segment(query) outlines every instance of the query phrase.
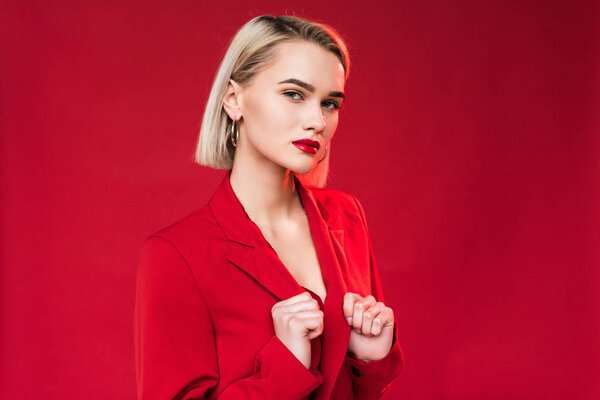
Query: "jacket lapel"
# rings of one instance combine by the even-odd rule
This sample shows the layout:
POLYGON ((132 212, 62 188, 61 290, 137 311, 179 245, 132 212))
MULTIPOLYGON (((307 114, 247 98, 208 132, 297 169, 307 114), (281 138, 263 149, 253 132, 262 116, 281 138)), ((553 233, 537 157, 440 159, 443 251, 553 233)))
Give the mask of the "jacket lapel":
POLYGON ((259 228, 249 217, 233 191, 229 179, 232 170, 228 170, 223 180, 209 201, 209 208, 229 242, 223 255, 237 267, 246 273, 274 295, 281 300, 291 297, 302 292, 303 290, 286 268, 282 265, 277 255, 263 236, 259 228))
MULTIPOLYGON (((344 252, 344 229, 328 224, 330 212, 322 206, 309 188, 304 187, 294 175, 295 183, 300 195, 300 199, 305 209, 327 292, 324 306, 325 322, 323 337, 323 352, 321 358, 321 371, 325 376, 325 382, 318 388, 319 398, 327 398, 332 390, 346 353, 350 334, 350 329, 343 317, 342 306, 346 287, 339 263, 346 263, 344 252)), ((232 170, 228 170, 223 180, 209 201, 209 208, 229 241, 225 257, 279 299, 284 300, 305 291, 282 263, 276 253, 265 239, 257 225, 250 219, 233 191, 229 179, 232 170)))
POLYGON ((345 262, 345 257, 340 259, 339 255, 343 255, 344 230, 327 224, 329 213, 319 202, 310 190, 304 187, 298 182, 300 196, 308 217, 311 232, 319 260, 327 291, 324 310, 323 350, 321 360, 321 371, 325 377, 323 384, 318 388, 316 398, 323 399, 329 399, 347 351, 350 334, 350 329, 343 316, 343 297, 346 291, 346 284, 341 272, 339 262, 345 262))

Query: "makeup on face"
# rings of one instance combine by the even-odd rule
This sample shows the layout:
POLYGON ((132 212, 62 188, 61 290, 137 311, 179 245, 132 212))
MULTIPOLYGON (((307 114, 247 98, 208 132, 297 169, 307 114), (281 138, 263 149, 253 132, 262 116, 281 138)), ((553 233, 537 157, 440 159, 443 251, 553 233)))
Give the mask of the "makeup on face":
POLYGON ((308 153, 315 154, 317 153, 320 147, 319 141, 315 141, 310 139, 303 139, 292 142, 296 147, 303 151, 308 153))
POLYGON ((316 164, 318 156, 334 135, 338 121, 338 111, 344 99, 344 70, 336 56, 310 43, 287 43, 278 45, 278 53, 272 65, 257 74, 245 92, 242 103, 244 108, 244 133, 253 153, 263 157, 284 168, 305 174, 316 164))

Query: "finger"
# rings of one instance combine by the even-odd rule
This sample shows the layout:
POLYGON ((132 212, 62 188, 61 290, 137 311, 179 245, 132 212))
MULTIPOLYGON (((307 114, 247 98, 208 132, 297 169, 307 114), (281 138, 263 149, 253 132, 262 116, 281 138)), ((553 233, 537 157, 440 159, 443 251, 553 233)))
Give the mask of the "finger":
POLYGON ((363 298, 359 295, 351 292, 347 292, 344 296, 343 301, 343 313, 344 317, 351 326, 353 321, 347 319, 352 319, 354 312, 354 303, 363 298))
POLYGON ((373 327, 373 322, 376 317, 386 308, 385 304, 381 303, 376 303, 370 307, 365 309, 363 312, 362 330, 362 334, 366 336, 370 336, 374 335, 372 331, 373 327))
POLYGON ((316 338, 322 334, 323 333, 322 324, 320 329, 309 330, 307 335, 306 335, 309 340, 312 340, 316 338))
POLYGON ((318 319, 316 324, 309 328, 307 336, 309 340, 311 340, 317 337, 322 334, 324 325, 323 323, 323 319, 321 318, 319 319, 318 319))
POLYGON ((377 304, 377 302, 375 298, 371 295, 369 295, 364 297, 364 309, 365 311, 376 304, 377 304))
POLYGON ((276 304, 286 305, 293 304, 298 302, 305 301, 312 298, 311 294, 307 291, 298 294, 282 301, 276 304))
POLYGON ((289 324, 291 328, 295 331, 304 331, 307 335, 311 331, 322 331, 323 319, 323 312, 319 311, 306 311, 295 314, 289 318, 289 324))
POLYGON ((311 298, 310 300, 300 302, 292 304, 285 306, 279 306, 279 310, 284 313, 295 313, 303 311, 314 311, 319 310, 319 304, 315 299, 311 298))
POLYGON ((372 319, 374 318, 386 308, 385 304, 380 302, 378 302, 374 304, 369 306, 365 306, 363 313, 363 320, 367 314, 372 319))
POLYGON ((354 304, 352 320, 352 326, 357 333, 361 333, 362 331, 363 313, 364 309, 364 305, 363 301, 356 301, 354 304))
POLYGON ((294 323, 303 323, 303 321, 316 318, 322 318, 324 314, 323 311, 317 310, 312 310, 308 311, 302 311, 295 313, 288 313, 283 316, 283 320, 288 323, 293 320, 297 322, 294 323))
POLYGON ((393 327, 394 323, 393 309, 387 307, 375 317, 374 316, 371 333, 374 337, 380 335, 384 327, 393 327))
POLYGON ((287 306, 301 302, 307 301, 313 299, 309 292, 304 292, 299 294, 282 301, 278 302, 274 304, 271 310, 272 314, 274 314, 275 310, 286 307, 287 306))

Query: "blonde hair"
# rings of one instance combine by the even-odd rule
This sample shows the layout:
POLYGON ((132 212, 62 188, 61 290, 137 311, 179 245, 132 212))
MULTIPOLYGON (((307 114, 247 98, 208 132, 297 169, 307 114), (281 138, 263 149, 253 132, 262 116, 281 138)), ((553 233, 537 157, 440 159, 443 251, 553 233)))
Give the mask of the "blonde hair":
MULTIPOLYGON (((262 15, 251 20, 241 27, 232 40, 218 70, 205 108, 194 160, 199 164, 218 169, 232 169, 235 148, 231 145, 230 136, 232 121, 225 111, 222 104, 230 79, 242 85, 248 85, 256 74, 273 62, 275 57, 274 47, 281 42, 295 40, 305 40, 316 44, 336 55, 340 60, 345 72, 345 79, 348 79, 350 63, 347 47, 337 32, 330 26, 290 15, 276 17, 269 15, 262 15)), ((316 187, 324 187, 328 176, 331 142, 327 158, 317 164, 309 174, 297 175, 303 184, 316 187)))

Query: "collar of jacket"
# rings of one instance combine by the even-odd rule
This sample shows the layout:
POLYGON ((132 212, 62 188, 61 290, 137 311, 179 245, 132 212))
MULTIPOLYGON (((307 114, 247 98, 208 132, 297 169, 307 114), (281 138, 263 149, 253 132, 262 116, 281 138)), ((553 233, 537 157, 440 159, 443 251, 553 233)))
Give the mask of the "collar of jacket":
MULTIPOLYGON (((343 316, 343 297, 347 290, 340 264, 346 264, 344 249, 344 230, 330 222, 330 212, 318 201, 310 188, 306 187, 294 176, 295 183, 308 218, 310 228, 327 292, 324 307, 323 352, 321 356, 321 370, 326 378, 324 382, 319 388, 319 392, 330 393, 347 351, 350 329, 343 316)), ((233 191, 230 182, 231 170, 228 170, 219 186, 209 201, 209 207, 215 219, 231 244, 225 256, 229 261, 252 277, 260 284, 282 301, 305 291, 282 263, 255 223, 250 219, 233 191)))
MULTIPOLYGON (((250 247, 254 247, 261 246, 266 244, 262 233, 256 224, 250 219, 242 205, 233 191, 230 181, 231 170, 228 169, 221 183, 209 201, 209 206, 212 213, 228 239, 250 247)), ((309 224, 313 232, 317 218, 322 220, 328 229, 336 231, 341 229, 332 224, 329 227, 329 211, 325 208, 319 205, 315 197, 310 188, 304 187, 296 176, 294 175, 295 186, 300 194, 300 198, 309 219, 309 224)))
MULTIPOLYGON (((219 186, 209 201, 208 205, 216 221, 221 228, 226 238, 233 243, 226 255, 228 259, 251 275, 260 283, 282 300, 300 293, 304 290, 293 277, 280 260, 273 248, 264 237, 259 227, 250 219, 233 190, 230 181, 231 170, 228 170, 219 186), (261 266, 258 261, 269 264, 261 266)), ((346 286, 340 274, 340 263, 345 264, 344 245, 344 230, 333 224, 329 224, 330 214, 324 206, 319 207, 319 203, 311 189, 303 186, 299 180, 294 176, 295 183, 308 219, 310 229, 321 269, 324 282, 329 295, 330 285, 345 293, 346 286)))

